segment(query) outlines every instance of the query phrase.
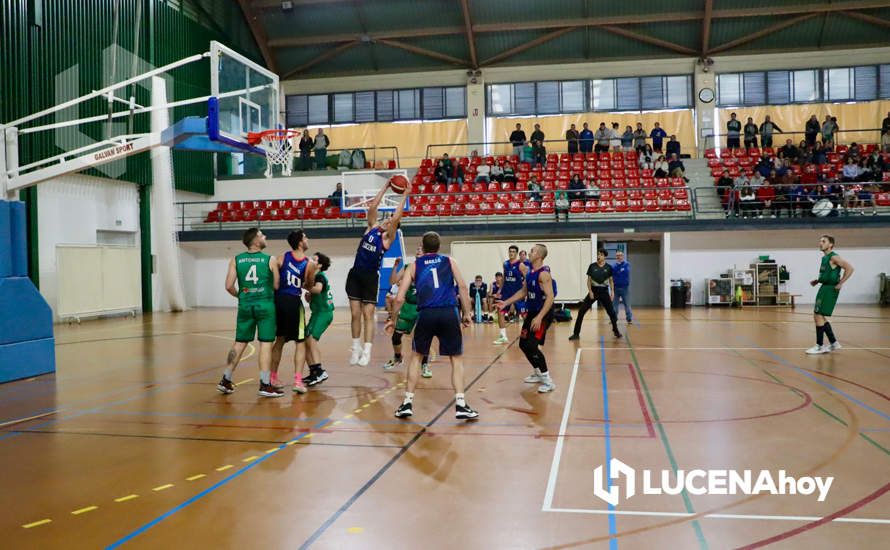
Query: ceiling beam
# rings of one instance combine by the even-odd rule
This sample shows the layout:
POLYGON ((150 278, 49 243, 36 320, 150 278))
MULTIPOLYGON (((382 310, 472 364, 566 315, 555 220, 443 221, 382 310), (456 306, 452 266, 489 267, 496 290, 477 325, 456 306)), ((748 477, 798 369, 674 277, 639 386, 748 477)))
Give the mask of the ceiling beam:
POLYGON ((600 26, 599 28, 617 35, 641 42, 658 46, 685 55, 698 55, 698 51, 678 44, 653 37, 648 35, 637 33, 620 27, 610 26, 600 26))
POLYGON ((759 39, 763 37, 797 24, 821 15, 820 13, 810 13, 774 24, 764 28, 759 31, 745 35, 739 38, 720 45, 710 50, 709 54, 714 54, 728 50, 759 39))
POLYGON ((874 25, 879 26, 886 28, 890 28, 890 21, 870 15, 853 11, 842 11, 838 12, 846 16, 866 22, 874 25))
POLYGON ((577 27, 569 27, 556 30, 515 47, 502 52, 480 62, 480 66, 487 66, 516 55, 534 47, 555 39, 577 29, 577 27))
POLYGON ((469 61, 450 56, 439 52, 393 40, 383 39, 377 39, 373 42, 400 49, 423 56, 466 67, 469 66, 469 61))
POLYGON ((470 55, 470 60, 474 69, 479 67, 475 44, 475 40, 473 32, 471 19, 468 4, 468 0, 460 0, 465 24, 467 41, 470 55))
POLYGON ((359 41, 353 41, 351 42, 344 43, 321 54, 284 74, 280 78, 281 80, 285 80, 305 71, 314 66, 327 60, 337 56, 360 43, 359 41))
MULTIPOLYGON (((362 33, 366 34, 367 30, 367 26, 361 9, 360 0, 351 0, 354 12, 359 23, 362 33)), ((369 52, 374 72, 378 72, 378 62, 373 48, 369 48, 369 52)))
MULTIPOLYGON (((253 6, 256 10, 263 11, 268 11, 273 10, 282 11, 282 0, 253 0, 253 6)), ((352 0, 290 0, 290 1, 294 8, 313 5, 328 5, 348 2, 352 0)))
POLYGON ((701 57, 704 58, 708 53, 713 7, 713 0, 705 0, 704 12, 704 16, 702 24, 702 40, 701 57))
POLYGON ((379 39, 396 39, 461 34, 465 32, 465 27, 435 27, 433 28, 408 28, 377 32, 371 32, 364 35, 356 33, 350 33, 282 38, 269 40, 269 47, 276 48, 300 47, 310 45, 358 40, 364 40, 375 41, 379 39))
POLYGON ((238 3, 247 22, 253 36, 259 48, 268 69, 277 73, 277 69, 275 61, 268 44, 268 38, 266 34, 265 29, 255 13, 249 0, 238 0, 238 3))

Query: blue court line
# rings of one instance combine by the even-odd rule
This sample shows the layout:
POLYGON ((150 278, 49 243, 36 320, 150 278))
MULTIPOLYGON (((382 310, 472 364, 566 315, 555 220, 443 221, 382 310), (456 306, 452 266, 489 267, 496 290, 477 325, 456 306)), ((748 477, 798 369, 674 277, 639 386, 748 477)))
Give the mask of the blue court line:
MULTIPOLYGON (((177 512, 183 509, 219 488, 275 455, 288 446, 287 444, 304 438, 309 432, 303 433, 289 441, 280 445, 277 450, 251 462, 237 471, 171 509, 107 546, 106 550, 117 548, 143 533, 177 512)), ((313 429, 319 429, 325 425, 330 420, 325 420, 313 426, 313 429)))
MULTIPOLYGON (((852 402, 869 411, 879 416, 885 420, 890 421, 890 415, 875 408, 863 402, 831 384, 818 378, 809 372, 789 362, 777 355, 767 350, 760 348, 756 344, 749 342, 752 347, 776 361, 787 367, 791 368, 820 385, 830 390, 843 396, 852 402)), ((745 340, 744 338, 738 337, 739 340, 745 340)))
MULTIPOLYGON (((606 361, 604 341, 604 336, 600 335, 601 361, 601 381, 603 398, 605 441, 607 488, 610 492, 612 486, 611 469, 611 455, 610 426, 606 369, 606 361)), ((616 517, 613 512, 608 515, 609 523, 609 529, 610 539, 609 544, 610 550, 617 550, 618 546, 617 538, 613 538, 617 533, 616 517)), ((607 508, 612 512, 615 510, 615 506, 609 503, 607 508)))

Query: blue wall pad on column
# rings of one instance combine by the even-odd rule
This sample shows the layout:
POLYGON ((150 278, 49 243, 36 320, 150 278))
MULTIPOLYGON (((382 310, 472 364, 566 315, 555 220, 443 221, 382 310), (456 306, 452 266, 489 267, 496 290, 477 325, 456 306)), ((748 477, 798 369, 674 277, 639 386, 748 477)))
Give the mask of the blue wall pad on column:
POLYGON ((10 207, 10 235, 12 267, 11 276, 28 277, 27 239, 26 214, 25 202, 15 201, 8 203, 10 207))
POLYGON ((55 372, 54 361, 54 338, 44 338, 46 339, 33 340, 8 344, 0 345, 0 382, 6 382, 55 372))
POLYGON ((0 200, 0 278, 8 277, 12 275, 12 257, 11 234, 10 211, 9 202, 0 200))

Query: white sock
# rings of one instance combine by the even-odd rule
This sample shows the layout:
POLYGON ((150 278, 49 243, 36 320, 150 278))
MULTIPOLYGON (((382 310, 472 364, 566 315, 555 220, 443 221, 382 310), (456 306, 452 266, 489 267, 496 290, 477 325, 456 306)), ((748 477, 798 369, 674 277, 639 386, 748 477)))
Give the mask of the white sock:
POLYGON ((233 369, 231 368, 226 368, 224 371, 224 378, 229 381, 233 380, 232 379, 233 373, 233 369))
POLYGON ((357 350, 361 348, 361 339, 359 338, 353 338, 352 341, 352 348, 353 350, 357 350))
POLYGON ((270 382, 271 373, 269 372, 261 372, 260 375, 261 382, 265 384, 269 384, 270 382))
POLYGON ((501 337, 507 339, 506 328, 501 328, 500 331, 500 335, 501 337))
POLYGON ((414 393, 406 391, 404 397, 403 403, 413 403, 414 393))
POLYGON ((455 396, 456 405, 459 406, 466 406, 465 397, 466 396, 462 393, 456 393, 455 396))
POLYGON ((546 383, 550 383, 552 382, 549 371, 548 372, 540 373, 540 376, 542 380, 546 383))
POLYGON ((366 354, 370 355, 372 346, 372 342, 365 342, 363 352, 366 354))

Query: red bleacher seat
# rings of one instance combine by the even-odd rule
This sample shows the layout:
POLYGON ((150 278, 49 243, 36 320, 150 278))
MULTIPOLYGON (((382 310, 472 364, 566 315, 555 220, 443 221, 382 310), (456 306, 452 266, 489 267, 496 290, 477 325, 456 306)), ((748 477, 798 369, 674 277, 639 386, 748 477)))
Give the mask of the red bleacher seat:
POLYGON ((675 199, 674 203, 677 211, 691 211, 691 206, 688 200, 684 198, 680 199, 675 199))
POLYGON ((483 201, 483 202, 479 204, 479 213, 482 215, 488 215, 492 214, 493 210, 492 204, 488 202, 483 201))
POLYGON ((552 200, 545 200, 541 202, 541 214, 553 214, 555 210, 552 200))
POLYGON ((217 210, 213 210, 209 212, 208 213, 205 219, 205 222, 215 222, 220 221, 221 213, 221 212, 217 210))
POLYGON ((537 202, 533 201, 526 201, 523 206, 523 212, 526 214, 537 214, 540 212, 540 208, 537 202))
POLYGON ((605 213, 611 213, 615 211, 615 207, 614 206, 612 200, 603 200, 602 197, 599 203, 599 211, 605 213))
POLYGON ((640 212, 644 211, 644 208, 642 199, 634 198, 628 199, 628 207, 631 212, 640 212))
POLYGON ((587 200, 585 203, 585 207, 584 209, 586 213, 593 214, 599 212, 599 202, 595 200, 587 200))
POLYGON ((492 206, 492 213, 498 215, 505 215, 510 213, 509 209, 507 204, 503 202, 495 202, 492 206))
POLYGON ((646 210, 647 211, 652 212, 660 210, 660 208, 657 199, 649 198, 643 198, 643 204, 646 210))

